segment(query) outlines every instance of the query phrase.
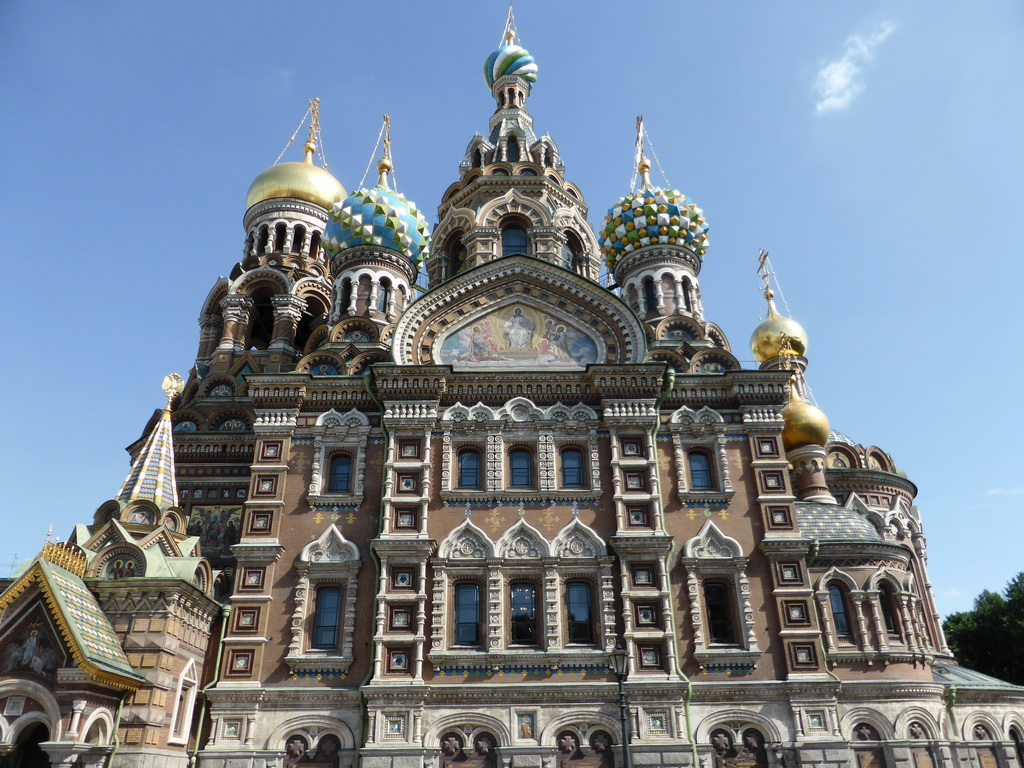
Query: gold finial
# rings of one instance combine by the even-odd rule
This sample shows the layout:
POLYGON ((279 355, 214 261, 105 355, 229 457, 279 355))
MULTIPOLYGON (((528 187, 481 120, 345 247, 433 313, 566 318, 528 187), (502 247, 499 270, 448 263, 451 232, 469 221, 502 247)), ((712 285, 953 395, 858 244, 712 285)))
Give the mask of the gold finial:
POLYGON ((643 142, 644 131, 643 116, 641 115, 636 117, 636 130, 635 153, 634 161, 636 171, 641 174, 642 184, 643 189, 651 186, 649 173, 651 166, 644 153, 643 142))
POLYGON ((312 159, 317 149, 317 143, 320 133, 319 110, 319 98, 315 98, 308 101, 311 120, 309 131, 309 136, 304 148, 305 155, 304 162, 311 165, 314 163, 312 159))
POLYGON ((377 169, 379 173, 378 186, 382 186, 387 187, 387 175, 393 168, 391 152, 390 125, 390 117, 386 113, 383 117, 384 124, 383 127, 384 134, 382 159, 377 163, 377 169))
POLYGON ((172 400, 182 392, 184 388, 184 383, 181 377, 176 373, 171 373, 165 377, 162 384, 162 388, 167 399, 167 407, 169 408, 172 400))
POLYGON ((79 547, 69 542, 63 543, 58 541, 50 542, 48 533, 48 539, 44 545, 39 557, 80 577, 84 576, 87 563, 87 556, 79 547))

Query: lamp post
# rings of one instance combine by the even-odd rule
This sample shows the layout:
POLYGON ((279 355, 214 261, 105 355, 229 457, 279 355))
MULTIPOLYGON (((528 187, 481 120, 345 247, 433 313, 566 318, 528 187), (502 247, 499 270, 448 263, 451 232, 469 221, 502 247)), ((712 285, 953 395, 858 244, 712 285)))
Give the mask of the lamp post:
POLYGON ((628 707, 628 701, 624 684, 628 671, 628 653, 618 645, 610 654, 614 672, 618 683, 618 692, 623 744, 623 756, 624 768, 633 768, 631 750, 631 731, 628 707))

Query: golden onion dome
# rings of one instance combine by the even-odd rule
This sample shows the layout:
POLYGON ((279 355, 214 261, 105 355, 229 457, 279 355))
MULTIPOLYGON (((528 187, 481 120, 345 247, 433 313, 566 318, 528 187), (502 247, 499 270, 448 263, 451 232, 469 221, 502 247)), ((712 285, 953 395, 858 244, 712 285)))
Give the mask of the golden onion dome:
POLYGON ((327 171, 314 165, 312 158, 317 146, 313 141, 308 141, 305 146, 305 157, 303 161, 280 163, 272 166, 258 175, 249 188, 246 199, 246 210, 257 203, 270 199, 281 198, 294 198, 315 204, 329 210, 334 204, 347 196, 347 192, 339 181, 327 171))
POLYGON ((773 299, 774 294, 769 290, 764 293, 768 303, 768 315, 755 329, 751 337, 751 350, 756 360, 761 364, 778 356, 785 350, 788 343, 791 353, 804 356, 807 349, 807 334, 801 325, 793 319, 782 316, 776 310, 773 299))
POLYGON ((821 410, 800 397, 795 386, 791 381, 790 398, 789 403, 783 410, 784 427, 782 433, 783 444, 786 451, 809 445, 824 446, 829 439, 830 429, 828 418, 821 410))

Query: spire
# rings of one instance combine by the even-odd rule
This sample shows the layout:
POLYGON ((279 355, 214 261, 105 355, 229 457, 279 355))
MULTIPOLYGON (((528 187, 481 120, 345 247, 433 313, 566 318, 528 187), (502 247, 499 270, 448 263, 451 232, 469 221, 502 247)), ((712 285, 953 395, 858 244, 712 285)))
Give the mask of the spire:
POLYGON ((178 500, 176 485, 170 412, 171 401, 183 391, 184 385, 180 375, 173 373, 165 377, 162 387, 167 397, 167 402, 156 425, 148 437, 146 444, 138 455, 116 498, 122 502, 144 499, 152 501, 163 508, 169 506, 177 506, 178 500))
POLYGON ((303 162, 309 165, 313 165, 313 156, 317 149, 317 141, 320 134, 319 111, 319 98, 309 100, 309 110, 311 117, 308 139, 304 147, 305 156, 303 162))
POLYGON ((388 188, 388 173, 393 169, 393 165, 391 151, 390 126, 390 118, 386 113, 383 117, 384 122, 383 129, 384 135, 382 156, 377 166, 379 177, 377 185, 388 188))
POLYGON ((641 115, 636 118, 637 137, 635 147, 635 171, 641 175, 641 184, 643 189, 651 188, 650 173, 651 166, 644 153, 643 143, 644 133, 643 116, 641 115))

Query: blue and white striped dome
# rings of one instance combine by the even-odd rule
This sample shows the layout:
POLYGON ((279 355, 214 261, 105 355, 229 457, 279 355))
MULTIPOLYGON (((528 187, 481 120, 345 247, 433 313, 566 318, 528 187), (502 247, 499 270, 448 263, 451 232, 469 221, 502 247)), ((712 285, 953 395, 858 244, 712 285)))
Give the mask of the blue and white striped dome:
POLYGON ((484 65, 484 71, 485 79, 489 87, 493 87, 494 82, 504 75, 517 75, 531 83, 537 82, 537 65, 534 59, 526 49, 514 44, 508 44, 501 47, 489 55, 484 65))

